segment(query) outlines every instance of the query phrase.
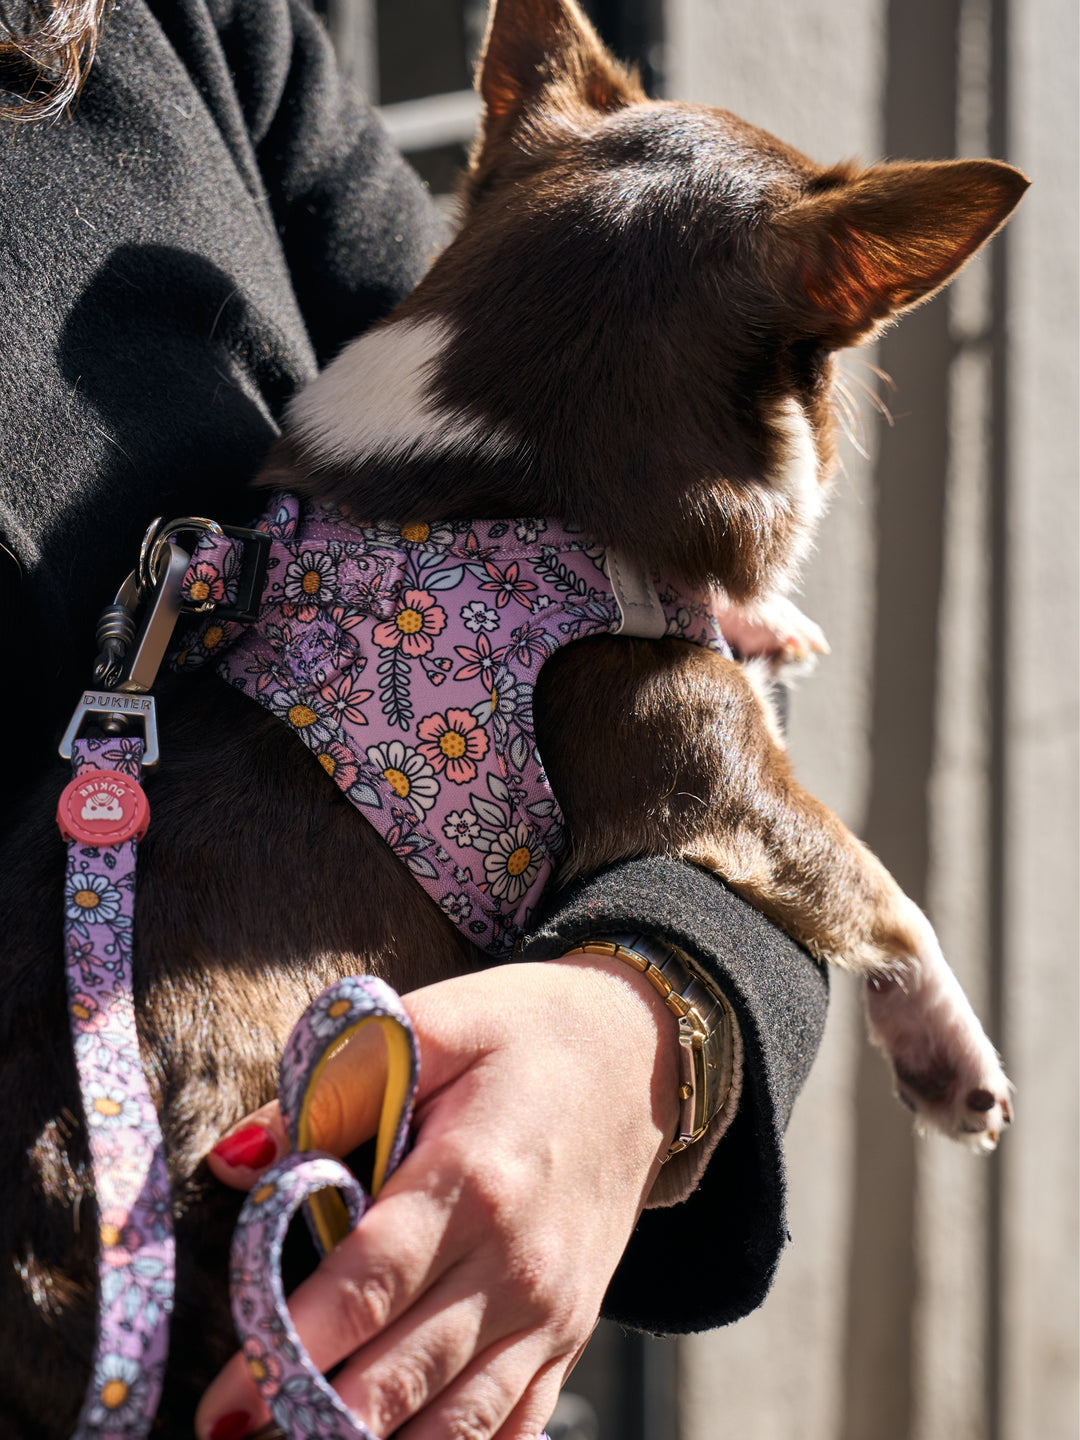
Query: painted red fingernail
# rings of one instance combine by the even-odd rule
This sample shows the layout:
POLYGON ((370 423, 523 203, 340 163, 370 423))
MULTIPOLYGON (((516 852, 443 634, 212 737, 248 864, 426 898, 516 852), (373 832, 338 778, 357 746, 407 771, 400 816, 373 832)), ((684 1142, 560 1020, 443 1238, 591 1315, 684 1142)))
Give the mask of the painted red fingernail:
MULTIPOLYGON (((214 1423, 209 1432, 208 1440, 240 1440, 249 1433, 251 1426, 251 1416, 246 1410, 234 1410, 223 1415, 214 1423)), ((253 1129, 258 1127, 247 1127, 253 1129)))
MULTIPOLYGON (((277 1153, 277 1146, 273 1136, 259 1125, 251 1124, 221 1140, 213 1148, 213 1153, 230 1166, 240 1166, 258 1170, 273 1161, 277 1153)), ((214 1436, 212 1440, 223 1440, 223 1437, 214 1436)))

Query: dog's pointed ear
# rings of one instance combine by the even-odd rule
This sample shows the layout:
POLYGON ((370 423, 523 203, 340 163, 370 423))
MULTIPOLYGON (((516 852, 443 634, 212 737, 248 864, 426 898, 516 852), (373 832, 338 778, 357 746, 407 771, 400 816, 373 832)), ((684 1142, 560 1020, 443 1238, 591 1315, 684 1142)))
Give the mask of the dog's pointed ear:
POLYGON ((556 82, 573 99, 594 110, 609 111, 645 97, 636 80, 613 59, 574 0, 494 0, 476 83, 485 107, 485 125, 488 130, 510 128, 534 100, 556 82))
POLYGON ((945 285, 1007 218, 1030 183, 1018 170, 997 161, 962 160, 882 164, 857 173, 845 167, 822 173, 807 196, 780 218, 780 229, 795 246, 799 296, 808 298, 826 343, 839 347, 864 339, 889 318, 923 302, 945 285))

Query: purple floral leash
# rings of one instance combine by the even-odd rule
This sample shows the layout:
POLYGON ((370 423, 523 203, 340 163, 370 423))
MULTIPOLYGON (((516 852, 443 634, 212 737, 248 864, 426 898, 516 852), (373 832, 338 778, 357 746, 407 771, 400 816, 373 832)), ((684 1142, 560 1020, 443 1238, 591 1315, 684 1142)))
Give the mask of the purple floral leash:
POLYGON ((139 1440, 147 1434, 157 1409, 168 1348, 168 1329, 173 1300, 175 1254, 168 1174, 160 1126, 141 1063, 136 1032, 132 969, 132 937, 137 842, 145 831, 150 812, 139 783, 143 750, 141 738, 75 739, 72 755, 74 778, 62 794, 57 819, 68 843, 65 894, 65 951, 69 1016, 89 1142, 99 1229, 99 1315, 92 1375, 73 1440, 139 1440))

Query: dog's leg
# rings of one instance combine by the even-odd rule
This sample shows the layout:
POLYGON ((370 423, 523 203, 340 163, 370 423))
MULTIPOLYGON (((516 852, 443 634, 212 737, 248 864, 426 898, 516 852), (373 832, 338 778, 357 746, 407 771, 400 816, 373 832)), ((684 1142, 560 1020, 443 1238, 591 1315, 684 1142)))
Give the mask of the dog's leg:
POLYGON ((961 986, 945 960, 930 923, 916 910, 917 922, 922 934, 917 953, 905 959, 897 972, 874 974, 867 981, 867 1011, 871 1036, 892 1063, 899 1097, 922 1117, 947 1134, 968 1140, 972 1147, 987 1152, 995 1147, 1003 1126, 1010 1122, 1012 1087, 961 986))
POLYGON ((991 1045, 941 953, 931 925, 871 852, 827 808, 796 784, 764 701, 741 666, 681 641, 642 642, 604 638, 570 647, 545 666, 536 698, 537 739, 574 840, 566 875, 644 852, 668 851, 707 866, 816 955, 866 977, 871 1035, 891 1062, 899 1095, 926 1122, 981 1149, 992 1149, 1009 1117, 1010 1087, 991 1045))

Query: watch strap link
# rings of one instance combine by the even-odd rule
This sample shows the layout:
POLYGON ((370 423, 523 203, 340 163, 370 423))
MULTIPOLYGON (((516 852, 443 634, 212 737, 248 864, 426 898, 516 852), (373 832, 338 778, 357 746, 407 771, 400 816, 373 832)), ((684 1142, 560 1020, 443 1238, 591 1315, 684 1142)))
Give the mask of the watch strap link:
POLYGON ((724 1106, 731 1091, 734 1061, 734 1013, 725 997, 709 983, 685 952, 651 936, 627 933, 610 938, 587 940, 565 954, 596 954, 619 959, 647 977, 678 1021, 680 1054, 678 1130, 664 1161, 699 1140, 724 1106))

